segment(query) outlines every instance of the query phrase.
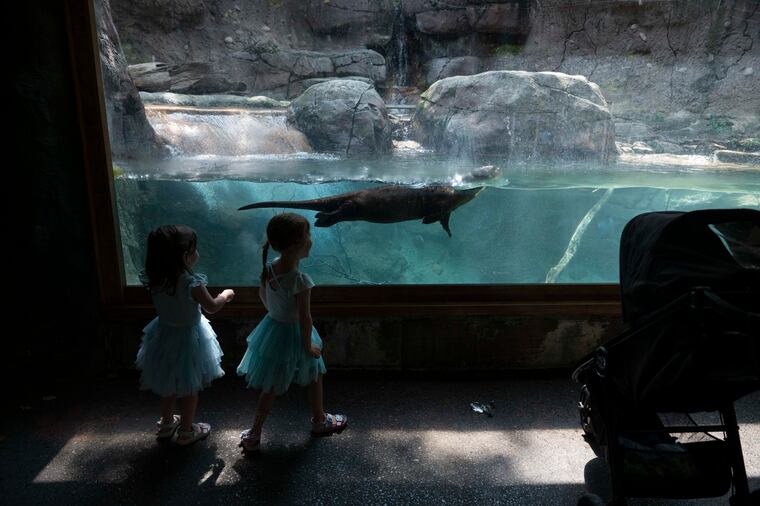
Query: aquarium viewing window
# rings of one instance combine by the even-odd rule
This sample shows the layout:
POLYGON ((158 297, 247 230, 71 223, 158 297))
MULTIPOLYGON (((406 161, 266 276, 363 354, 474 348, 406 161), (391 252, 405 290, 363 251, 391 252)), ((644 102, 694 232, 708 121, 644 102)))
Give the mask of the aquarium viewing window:
POLYGON ((759 105, 753 72, 760 71, 757 44, 747 46, 747 33, 757 30, 758 14, 749 7, 726 10, 720 2, 674 10, 668 2, 644 2, 619 12, 603 4, 577 8, 563 2, 452 2, 448 9, 433 3, 396 1, 192 2, 173 8, 80 0, 72 2, 71 30, 88 145, 90 180, 101 270, 109 297, 127 304, 143 301, 137 275, 144 261, 146 234, 158 225, 183 222, 198 231, 201 258, 196 270, 206 273, 214 286, 238 286, 244 302, 254 305, 266 224, 273 214, 287 210, 303 214, 312 224, 313 249, 301 265, 321 288, 315 295, 315 307, 376 311, 494 312, 526 307, 603 312, 616 311, 619 235, 630 218, 649 211, 760 207, 759 105), (694 41, 696 28, 723 34, 694 41), (613 23, 592 23, 595 16, 613 23))

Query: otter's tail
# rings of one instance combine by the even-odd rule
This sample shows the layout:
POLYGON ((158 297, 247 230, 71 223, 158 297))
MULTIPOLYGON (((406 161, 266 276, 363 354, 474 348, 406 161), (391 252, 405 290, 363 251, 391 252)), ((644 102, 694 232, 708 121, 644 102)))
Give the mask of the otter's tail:
POLYGON ((305 201, 271 201, 252 203, 238 208, 239 211, 251 209, 264 208, 280 208, 303 209, 318 211, 328 211, 335 207, 331 203, 318 200, 309 200, 305 201))

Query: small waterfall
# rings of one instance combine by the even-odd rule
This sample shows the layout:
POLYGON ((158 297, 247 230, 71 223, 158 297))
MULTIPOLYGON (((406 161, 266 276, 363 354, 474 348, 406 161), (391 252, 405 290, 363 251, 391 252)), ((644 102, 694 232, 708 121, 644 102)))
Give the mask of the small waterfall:
POLYGON ((288 126, 283 111, 276 110, 263 112, 242 110, 226 111, 213 111, 206 109, 200 112, 187 108, 176 110, 146 106, 147 116, 156 133, 163 137, 180 154, 186 156, 209 155, 241 156, 259 154, 287 154, 307 152, 311 151, 307 140, 302 133, 288 126))
POLYGON ((406 42, 405 18, 403 13, 402 2, 397 2, 393 28, 394 47, 395 51, 394 57, 395 69, 395 87, 404 87, 408 86, 409 55, 406 42))

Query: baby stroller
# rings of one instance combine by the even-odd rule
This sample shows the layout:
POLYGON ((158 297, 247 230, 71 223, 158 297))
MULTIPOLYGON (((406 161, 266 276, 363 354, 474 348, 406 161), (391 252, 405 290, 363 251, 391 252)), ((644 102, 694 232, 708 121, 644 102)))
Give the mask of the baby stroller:
POLYGON ((585 440, 609 468, 612 491, 611 504, 626 504, 626 497, 698 498, 723 496, 732 487, 731 505, 747 505, 752 502, 745 470, 734 405, 738 398, 760 389, 760 210, 739 209, 646 213, 633 218, 622 231, 620 250, 620 289, 625 330, 588 355, 573 372, 573 379, 581 385, 579 408, 585 440), (694 419, 712 413, 714 421, 699 422, 694 419), (671 415, 685 420, 678 424, 668 423, 671 415))

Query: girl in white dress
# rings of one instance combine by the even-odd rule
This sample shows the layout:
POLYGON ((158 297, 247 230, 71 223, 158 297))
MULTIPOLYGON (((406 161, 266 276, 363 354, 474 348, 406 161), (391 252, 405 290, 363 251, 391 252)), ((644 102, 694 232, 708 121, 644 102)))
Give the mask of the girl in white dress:
POLYGON ((268 313, 247 338, 247 350, 237 370, 239 375, 244 376, 248 387, 261 390, 252 427, 241 433, 241 445, 245 452, 259 450, 262 427, 277 395, 284 393, 292 383, 308 387, 312 416, 311 434, 315 436, 323 436, 342 431, 347 426, 347 416, 324 413, 322 377, 326 370, 321 354, 322 340, 313 325, 310 309, 310 293, 314 283, 308 275, 298 270, 300 259, 307 257, 312 246, 309 223, 304 217, 293 213, 284 213, 273 216, 267 227, 267 240, 263 248, 259 294, 268 313), (270 246, 281 255, 273 261, 267 264, 268 250, 270 246))
POLYGON ((158 424, 157 439, 168 440, 178 431, 177 444, 187 445, 209 436, 211 426, 206 423, 193 423, 198 401, 198 392, 224 373, 220 366, 222 352, 209 321, 201 314, 201 307, 208 313, 215 313, 234 297, 234 292, 228 288, 213 298, 206 289, 207 279, 205 275, 193 273, 191 269, 198 260, 197 235, 191 228, 183 225, 166 225, 149 233, 145 270, 140 273, 140 279, 149 290, 158 315, 143 330, 142 342, 135 363, 141 371, 141 389, 152 391, 162 397, 162 414, 158 424), (177 397, 181 406, 181 417, 173 413, 177 397))

